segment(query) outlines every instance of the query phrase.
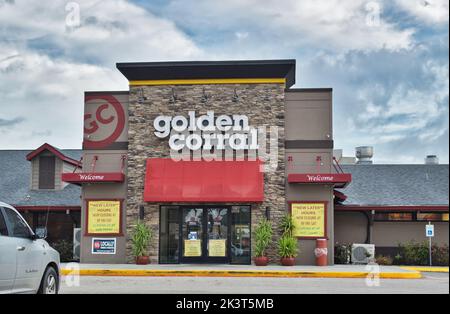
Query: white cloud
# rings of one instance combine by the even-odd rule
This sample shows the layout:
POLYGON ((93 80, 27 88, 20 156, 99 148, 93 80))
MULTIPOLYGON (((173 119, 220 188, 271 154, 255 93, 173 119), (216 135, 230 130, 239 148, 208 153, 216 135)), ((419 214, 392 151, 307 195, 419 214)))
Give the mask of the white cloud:
MULTIPOLYGON (((253 32, 261 38, 271 35, 271 39, 278 40, 284 48, 291 47, 317 48, 342 51, 357 50, 375 50, 382 49, 395 50, 409 48, 413 40, 414 29, 400 29, 395 25, 382 20, 382 15, 380 25, 374 26, 368 22, 377 10, 373 11, 373 7, 367 6, 368 0, 328 0, 324 1, 310 0, 280 0, 229 0, 225 1, 191 0, 172 0, 167 9, 167 15, 173 18, 180 18, 179 22, 192 29, 204 31, 206 26, 224 30, 231 28, 236 25, 243 25, 253 28, 253 32), (186 7, 195 7, 196 10, 186 11, 186 7)), ((260 42, 261 46, 272 43, 272 41, 260 42)), ((379 5, 382 11, 381 2, 371 2, 379 5)))
POLYGON ((35 1, 17 0, 6 3, 0 0, 0 17, 2 28, 0 35, 0 120, 5 122, 0 128, 0 149, 13 148, 35 148, 45 142, 61 147, 81 147, 82 132, 83 100, 85 90, 124 90, 128 88, 126 80, 115 67, 115 63, 121 61, 151 61, 175 59, 194 59, 201 54, 201 50, 182 32, 170 21, 156 17, 143 9, 124 0, 114 0, 102 1, 86 0, 76 1, 80 4, 81 26, 72 29, 65 24, 67 13, 65 7, 67 1, 60 0, 46 1, 35 1), (20 123, 11 123, 7 121, 20 121, 20 123))
POLYGON ((402 9, 414 17, 418 20, 424 22, 428 24, 437 24, 448 23, 449 19, 449 0, 395 0, 396 4, 402 9))

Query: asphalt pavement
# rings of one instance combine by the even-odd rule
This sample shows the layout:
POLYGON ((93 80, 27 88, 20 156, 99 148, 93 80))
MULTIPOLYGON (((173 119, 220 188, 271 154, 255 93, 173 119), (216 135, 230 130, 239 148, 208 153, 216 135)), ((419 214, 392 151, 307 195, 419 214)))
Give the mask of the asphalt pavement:
POLYGON ((66 278, 63 279, 60 293, 65 294, 212 294, 336 294, 449 294, 449 273, 423 273, 424 277, 420 279, 382 279, 378 282, 364 279, 305 278, 227 278, 205 277, 99 277, 82 276, 78 278, 70 278, 66 283, 66 278))

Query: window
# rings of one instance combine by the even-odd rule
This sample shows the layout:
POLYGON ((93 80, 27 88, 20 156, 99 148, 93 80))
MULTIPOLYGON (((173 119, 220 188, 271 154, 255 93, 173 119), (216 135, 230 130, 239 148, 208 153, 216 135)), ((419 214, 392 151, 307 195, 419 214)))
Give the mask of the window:
POLYGON ((14 211, 8 208, 4 208, 5 216, 9 223, 10 227, 12 227, 10 234, 11 237, 24 238, 28 238, 32 235, 30 230, 28 226, 22 218, 14 211))
POLYGON ((434 221, 438 222, 440 221, 444 221, 448 222, 448 213, 418 213, 417 216, 417 220, 420 221, 434 221))
POLYGON ((40 157, 39 158, 39 189, 55 189, 55 160, 56 162, 55 156, 42 156, 40 157))
POLYGON ((8 236, 8 232, 5 220, 4 219, 1 209, 0 207, 0 236, 8 236))
POLYGON ((179 262, 179 254, 180 216, 180 208, 177 206, 162 206, 160 214, 160 264, 175 264, 179 262))
POLYGON ((375 217, 374 216, 375 221, 414 221, 414 217, 413 213, 390 213, 380 212, 376 212, 375 217))
POLYGON ((231 238, 231 264, 251 264, 251 206, 232 206, 231 213, 232 213, 231 238))

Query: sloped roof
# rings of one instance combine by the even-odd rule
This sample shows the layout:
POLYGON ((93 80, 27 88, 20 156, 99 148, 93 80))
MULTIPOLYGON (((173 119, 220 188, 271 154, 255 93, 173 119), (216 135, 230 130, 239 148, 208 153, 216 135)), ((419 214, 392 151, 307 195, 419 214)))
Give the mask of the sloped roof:
POLYGON ((438 205, 449 206, 449 165, 374 165, 342 165, 343 171, 352 174, 352 183, 346 188, 340 191, 344 193, 348 198, 342 203, 345 205, 384 205, 403 206, 438 205))
MULTIPOLYGON (((63 190, 51 191, 34 191, 30 190, 31 171, 31 162, 27 160, 27 156, 34 151, 28 150, 0 150, 0 201, 13 205, 20 206, 81 206, 81 201, 80 197, 81 193, 81 187, 69 184, 63 190)), ((82 150, 61 150, 60 152, 66 156, 74 160, 79 160, 82 154, 82 150)))

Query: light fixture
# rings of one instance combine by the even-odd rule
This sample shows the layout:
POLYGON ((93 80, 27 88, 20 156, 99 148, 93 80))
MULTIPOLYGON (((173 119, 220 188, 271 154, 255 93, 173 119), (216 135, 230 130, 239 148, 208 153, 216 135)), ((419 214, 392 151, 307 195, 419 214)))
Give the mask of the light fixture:
POLYGON ((176 89, 172 88, 172 93, 170 101, 170 103, 174 104, 172 103, 174 103, 178 100, 178 96, 176 95, 175 90, 176 89))
POLYGON ((140 88, 138 91, 138 102, 139 104, 143 104, 147 99, 148 98, 144 96, 144 93, 143 88, 140 88))
POLYGON ((237 93, 237 91, 238 90, 234 89, 234 94, 232 100, 235 104, 236 103, 239 101, 239 97, 237 93))
POLYGON ((139 208, 139 220, 143 221, 145 217, 144 205, 140 205, 139 208))
POLYGON ((266 207, 265 214, 267 220, 270 220, 270 207, 266 207))
POLYGON ((206 94, 206 91, 204 87, 203 89, 203 93, 201 101, 203 103, 205 103, 209 100, 210 96, 206 94))

